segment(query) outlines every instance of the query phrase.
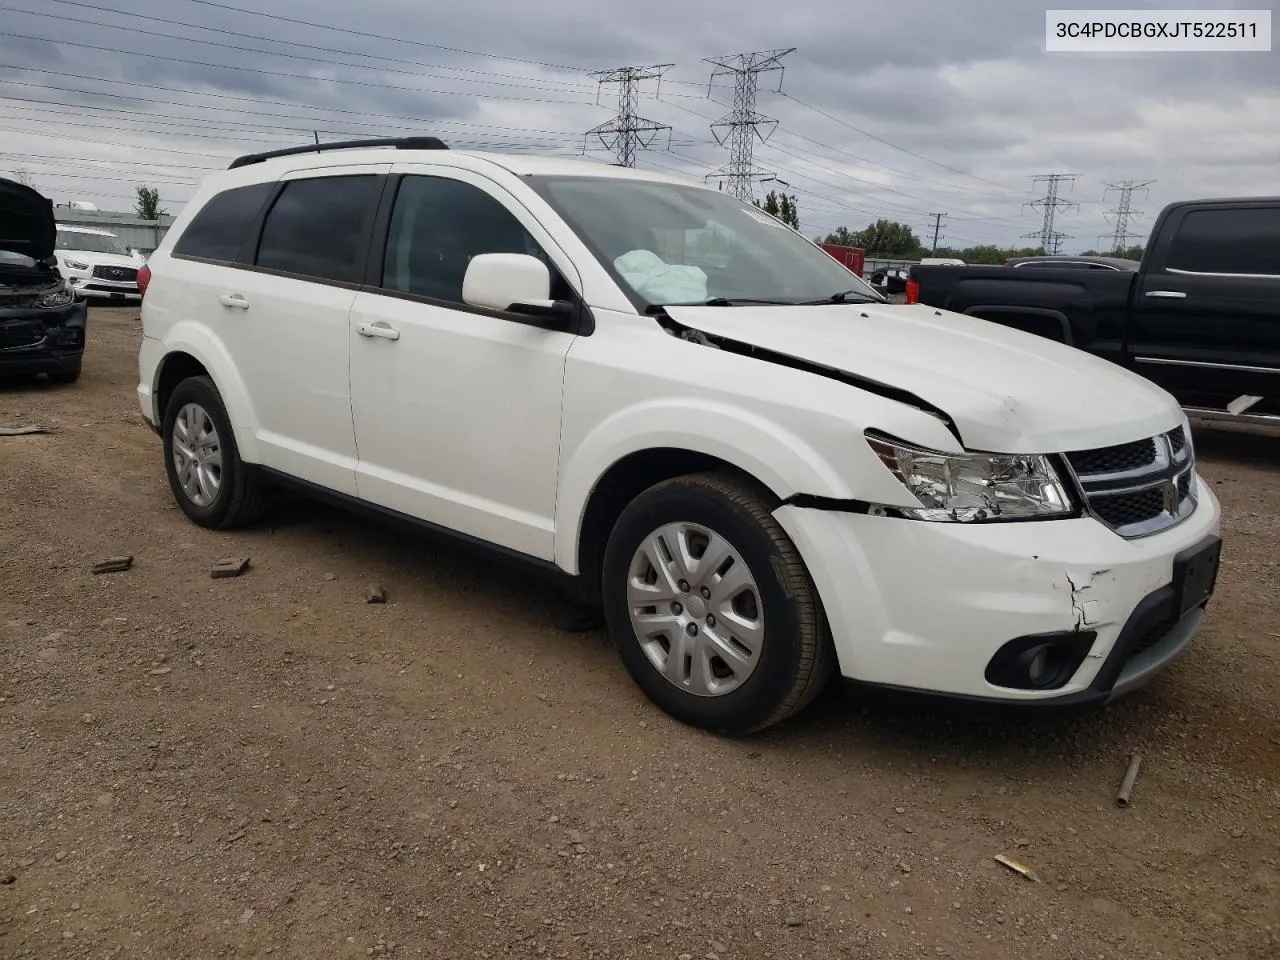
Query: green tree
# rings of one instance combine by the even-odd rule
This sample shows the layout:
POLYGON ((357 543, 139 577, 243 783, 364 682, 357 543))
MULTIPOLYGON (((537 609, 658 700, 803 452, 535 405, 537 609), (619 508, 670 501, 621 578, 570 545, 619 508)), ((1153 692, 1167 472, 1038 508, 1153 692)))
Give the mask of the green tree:
POLYGON ((136 189, 136 195, 135 210, 138 217, 145 220, 155 221, 166 215, 167 211, 160 207, 160 197, 158 188, 140 185, 136 189))
POLYGON ((823 242, 863 248, 870 256, 897 258, 919 257, 921 249, 920 241, 909 226, 881 218, 863 230, 850 231, 843 227, 830 234, 823 242))
POLYGON ((844 246, 857 246, 856 239, 856 234, 845 227, 841 226, 835 231, 827 234, 825 238, 819 237, 816 242, 844 246))
POLYGON ((779 205, 779 213, 777 214, 781 220, 789 225, 794 229, 799 230, 799 222, 797 201, 795 195, 788 195, 784 193, 780 195, 778 203, 779 205))

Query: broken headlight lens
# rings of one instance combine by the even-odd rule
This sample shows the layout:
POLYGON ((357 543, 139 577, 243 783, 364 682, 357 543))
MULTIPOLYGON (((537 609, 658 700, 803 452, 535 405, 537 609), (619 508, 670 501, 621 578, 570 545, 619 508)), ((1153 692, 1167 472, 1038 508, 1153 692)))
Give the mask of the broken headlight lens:
POLYGON ((73 301, 74 293, 70 287, 65 285, 57 289, 41 294, 35 299, 36 306, 42 308, 53 308, 65 306, 73 301))
POLYGON ((1066 488, 1048 458, 1040 455, 952 454, 913 447, 887 437, 869 433, 866 439, 880 459, 921 503, 921 508, 894 508, 911 518, 931 521, 960 522, 1046 518, 1072 514, 1074 508, 1066 488))

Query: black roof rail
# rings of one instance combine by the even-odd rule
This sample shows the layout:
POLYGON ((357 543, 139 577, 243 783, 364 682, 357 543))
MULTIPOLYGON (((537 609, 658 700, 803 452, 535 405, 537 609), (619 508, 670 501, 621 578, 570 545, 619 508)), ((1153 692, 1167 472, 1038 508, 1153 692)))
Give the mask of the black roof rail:
POLYGON ((433 150, 448 149, 447 145, 437 137, 422 136, 418 137, 386 138, 332 142, 294 147, 237 157, 230 164, 228 169, 233 169, 273 158, 322 152, 332 150, 385 146, 411 150, 433 150))

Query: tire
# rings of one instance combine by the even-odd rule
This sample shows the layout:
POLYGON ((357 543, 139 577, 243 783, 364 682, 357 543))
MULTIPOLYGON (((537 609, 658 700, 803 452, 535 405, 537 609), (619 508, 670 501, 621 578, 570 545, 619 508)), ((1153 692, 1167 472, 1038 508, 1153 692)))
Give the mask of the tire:
POLYGON ((225 406, 213 381, 208 376, 194 376, 181 381, 171 394, 164 415, 162 434, 166 472, 173 496, 187 517, 200 526, 213 529, 228 529, 248 524, 262 515, 266 506, 265 486, 250 474, 240 457, 225 406), (199 436, 211 425, 220 459, 220 467, 214 471, 215 461, 207 444, 201 452, 205 470, 203 484, 198 476, 180 473, 179 461, 185 461, 183 451, 193 449, 186 444, 179 446, 174 435, 181 418, 187 436, 194 429, 199 436), (184 476, 196 483, 192 492, 184 485, 184 476), (209 482, 216 474, 216 483, 209 482))
POLYGON ((625 508, 610 534, 602 569, 602 598, 609 631, 633 680, 654 703, 679 721, 720 734, 742 736, 773 726, 805 708, 826 685, 834 669, 834 649, 817 591, 797 550, 772 515, 768 493, 749 481, 718 473, 703 473, 667 480, 642 493, 625 508), (679 543, 696 563, 670 566, 671 577, 662 580, 650 558, 659 552, 658 537, 674 555, 679 543), (633 601, 652 601, 647 622, 632 619, 633 601), (740 559, 751 584, 737 593, 743 572, 734 573, 740 559), (680 651, 688 658, 671 659, 679 636, 680 651), (714 557, 733 557, 732 565, 716 564, 714 557), (688 590, 678 581, 687 569, 688 590), (707 552, 696 554, 700 542, 707 552))
POLYGON ((57 384, 73 384, 81 377, 81 366, 77 365, 76 367, 66 370, 47 373, 50 382, 57 384))

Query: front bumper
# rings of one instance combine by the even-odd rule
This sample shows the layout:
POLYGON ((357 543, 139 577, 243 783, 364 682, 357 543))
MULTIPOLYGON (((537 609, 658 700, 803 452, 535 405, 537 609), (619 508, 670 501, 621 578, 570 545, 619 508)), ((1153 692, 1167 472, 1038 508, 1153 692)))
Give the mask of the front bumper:
POLYGON ((54 373, 74 370, 81 365, 84 350, 87 310, 84 302, 78 301, 63 307, 50 309, 24 308, 0 309, 0 375, 54 373))
POLYGON ((97 300, 105 300, 121 302, 141 302, 141 296, 136 281, 113 281, 92 276, 90 271, 81 271, 65 270, 64 272, 73 288, 83 296, 97 300))
POLYGON ((828 615, 842 676, 866 683, 978 700, 1051 704, 1100 702, 1143 685, 1186 648, 1203 620, 1203 606, 1179 617, 1179 594, 1174 585, 1175 560, 1220 534, 1220 507, 1211 490, 1197 478, 1198 509, 1179 525, 1144 539, 1124 540, 1093 519, 973 525, 902 520, 786 505, 775 514, 804 557, 828 615), (1094 633, 1080 664, 1064 682, 1048 690, 1001 686, 988 680, 988 667, 1004 645, 1016 638, 1094 633))

